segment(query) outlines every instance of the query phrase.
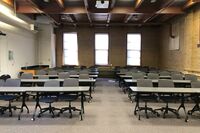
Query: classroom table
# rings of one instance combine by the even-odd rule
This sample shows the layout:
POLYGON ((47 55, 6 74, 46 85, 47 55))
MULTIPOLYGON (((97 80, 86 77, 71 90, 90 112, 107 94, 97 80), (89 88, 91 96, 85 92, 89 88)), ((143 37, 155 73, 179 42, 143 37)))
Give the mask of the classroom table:
POLYGON ((130 87, 131 91, 136 93, 136 101, 135 112, 137 107, 138 109, 140 100, 140 94, 145 93, 168 93, 177 94, 181 94, 181 102, 180 106, 179 106, 177 111, 178 111, 182 108, 183 108, 185 115, 185 122, 189 121, 188 120, 188 116, 185 108, 184 101, 185 101, 184 98, 184 94, 200 94, 200 88, 185 88, 169 87, 130 87))
POLYGON ((20 93, 24 94, 22 96, 22 104, 20 110, 20 112, 18 116, 18 120, 20 120, 21 116, 22 111, 23 113, 23 108, 26 107, 27 111, 28 114, 29 112, 29 110, 26 104, 26 93, 29 92, 36 92, 37 94, 36 100, 36 104, 34 112, 32 118, 32 120, 35 120, 35 113, 37 108, 39 104, 39 93, 42 92, 80 92, 81 94, 81 120, 83 120, 82 115, 83 112, 84 114, 84 101, 83 96, 84 98, 84 92, 88 92, 89 91, 89 87, 83 87, 77 86, 79 87, 0 87, 1 89, 0 88, 0 93, 20 93))

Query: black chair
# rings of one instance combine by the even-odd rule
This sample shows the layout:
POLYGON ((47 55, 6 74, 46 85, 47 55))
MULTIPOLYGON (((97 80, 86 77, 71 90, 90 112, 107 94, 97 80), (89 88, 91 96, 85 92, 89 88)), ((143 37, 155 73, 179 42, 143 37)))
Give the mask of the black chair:
MULTIPOLYGON (((66 101, 69 102, 69 105, 66 107, 61 108, 60 114, 61 113, 62 113, 66 111, 69 111, 70 115, 70 118, 72 118, 72 110, 75 111, 79 111, 82 118, 82 115, 81 110, 76 108, 77 107, 72 107, 71 102, 72 102, 78 99, 79 95, 78 93, 74 92, 68 92, 70 93, 65 93, 61 95, 59 95, 59 99, 62 101, 66 101)), ((63 87, 75 87, 79 86, 79 82, 78 79, 65 79, 63 85, 63 87)))
MULTIPOLYGON (((139 114, 139 118, 138 118, 140 121, 140 113, 143 109, 145 112, 146 118, 149 118, 148 113, 148 111, 152 112, 152 113, 157 115, 158 116, 159 116, 158 112, 157 112, 152 108, 147 106, 147 104, 148 102, 157 101, 157 96, 151 93, 141 93, 136 97, 136 102, 137 100, 143 101, 145 102, 145 106, 144 107, 140 107, 139 105, 139 101, 136 104, 134 113, 135 115, 138 110, 139 114), (138 98, 139 96, 139 99, 137 99, 138 98)), ((153 87, 153 84, 151 80, 147 79, 138 79, 137 82, 137 86, 140 87, 153 87)))
MULTIPOLYGON (((52 103, 56 102, 58 99, 58 95, 57 93, 47 92, 43 92, 45 93, 41 93, 39 98, 39 102, 45 103, 49 104, 49 106, 45 108, 41 108, 41 107, 42 106, 38 105, 40 109, 40 114, 39 112, 38 117, 41 117, 42 114, 48 111, 49 111, 50 115, 51 113, 53 118, 55 117, 54 112, 54 111, 58 110, 59 111, 61 110, 58 108, 52 107, 52 103)), ((60 86, 60 82, 59 81, 51 80, 52 81, 47 81, 44 83, 44 87, 58 87, 60 86)))
MULTIPOLYGON (((9 116, 12 116, 13 112, 12 114, 12 109, 16 110, 17 109, 22 109, 15 106, 12 106, 11 103, 15 100, 17 100, 20 96, 20 94, 16 93, 4 93, 0 95, 0 100, 8 101, 9 103, 9 105, 7 106, 0 106, 1 115, 2 113, 3 115, 6 110, 9 110, 9 114, 10 112, 9 116)), ((21 82, 20 79, 9 79, 11 78, 7 79, 5 83, 4 84, 2 80, 1 81, 1 85, 3 84, 3 86, 8 87, 20 87, 21 82)))
MULTIPOLYGON (((199 111, 200 113, 200 105, 199 107, 200 99, 200 95, 198 94, 193 94, 192 93, 191 98, 195 103, 195 106, 190 110, 188 112, 189 115, 191 115, 195 112, 199 111)), ((194 88, 200 88, 200 81, 193 81, 195 82, 191 82, 191 87, 194 88)))
MULTIPOLYGON (((161 110, 163 112, 164 110, 163 117, 164 119, 165 117, 165 115, 168 114, 169 111, 176 115, 178 119, 180 117, 177 109, 171 108, 168 106, 170 102, 171 103, 175 103, 181 99, 179 95, 177 95, 169 93, 164 93, 159 95, 159 99, 165 102, 166 104, 166 106, 158 109, 156 109, 156 111, 161 110)), ((158 87, 174 87, 174 84, 172 80, 162 79, 160 80, 158 80, 158 87)))

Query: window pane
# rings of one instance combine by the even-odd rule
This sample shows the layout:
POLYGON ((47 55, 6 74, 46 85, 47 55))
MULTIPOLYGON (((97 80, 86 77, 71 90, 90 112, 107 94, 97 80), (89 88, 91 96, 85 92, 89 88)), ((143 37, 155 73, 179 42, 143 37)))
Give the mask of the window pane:
POLYGON ((127 65, 140 65, 140 57, 139 59, 135 58, 127 58, 127 65))
POLYGON ((141 34, 127 34, 127 65, 140 65, 141 61, 140 62, 141 58, 141 34))
POLYGON ((64 64, 69 65, 78 65, 78 46, 77 37, 77 33, 64 33, 63 38, 63 49, 64 47, 63 52, 64 50, 63 56, 64 60, 64 64))
POLYGON ((108 63, 108 51, 106 50, 96 50, 96 54, 95 59, 96 62, 94 62, 98 65, 107 65, 108 63))
POLYGON ((108 45, 109 41, 108 34, 95 34, 95 64, 100 65, 107 65, 108 63, 108 45))
POLYGON ((132 51, 128 50, 128 51, 127 55, 128 53, 127 57, 130 58, 140 58, 140 51, 132 51))
POLYGON ((127 49, 138 50, 142 49, 141 48, 141 35, 139 34, 128 34, 127 37, 127 49))
POLYGON ((95 49, 108 49, 108 34, 95 34, 95 49))

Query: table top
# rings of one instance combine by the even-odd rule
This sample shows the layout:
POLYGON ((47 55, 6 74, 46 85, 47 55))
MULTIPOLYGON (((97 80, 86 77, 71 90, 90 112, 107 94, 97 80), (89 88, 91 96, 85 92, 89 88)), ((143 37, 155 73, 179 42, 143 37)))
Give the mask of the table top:
POLYGON ((89 91, 89 87, 85 86, 84 87, 78 86, 76 87, 0 87, 0 92, 85 92, 89 91))
MULTIPOLYGON (((191 80, 171 80, 175 83, 191 83, 191 80)), ((128 83, 137 83, 137 80, 135 79, 125 79, 124 81, 128 83)), ((152 82, 154 83, 158 83, 158 79, 153 79, 152 82)))
MULTIPOLYGON (((40 82, 53 81, 51 80, 55 81, 54 80, 62 82, 65 80, 63 79, 21 79, 21 82, 40 82)), ((91 78, 89 79, 78 79, 80 83, 81 82, 96 82, 96 79, 91 78)))
POLYGON ((200 93, 200 88, 180 88, 176 87, 178 88, 174 87, 130 87, 130 89, 134 92, 139 92, 143 93, 142 92, 146 93, 150 92, 148 93, 200 93))
MULTIPOLYGON (((53 77, 58 78, 58 75, 33 75, 33 77, 38 77, 42 76, 49 77, 53 77)), ((71 79, 72 78, 79 78, 79 75, 69 75, 71 79)), ((97 75, 89 75, 90 78, 97 78, 99 76, 97 75)))

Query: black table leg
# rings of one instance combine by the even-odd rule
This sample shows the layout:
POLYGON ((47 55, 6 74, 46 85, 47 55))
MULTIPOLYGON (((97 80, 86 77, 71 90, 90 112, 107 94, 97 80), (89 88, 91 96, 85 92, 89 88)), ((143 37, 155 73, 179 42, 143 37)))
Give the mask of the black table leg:
POLYGON ((184 101, 185 101, 184 98, 184 94, 182 92, 181 97, 181 104, 177 110, 178 113, 180 109, 183 108, 185 115, 185 122, 189 121, 188 120, 188 116, 185 108, 184 101))
POLYGON ((39 92, 37 92, 36 99, 36 103, 34 111, 32 118, 33 122, 35 119, 35 114, 37 110, 37 106, 38 107, 41 109, 39 102, 39 92))
POLYGON ((22 97, 22 105, 18 116, 18 120, 22 119, 21 118, 21 114, 23 111, 24 106, 27 110, 27 113, 29 113, 29 110, 25 102, 26 96, 26 92, 23 92, 22 97))

